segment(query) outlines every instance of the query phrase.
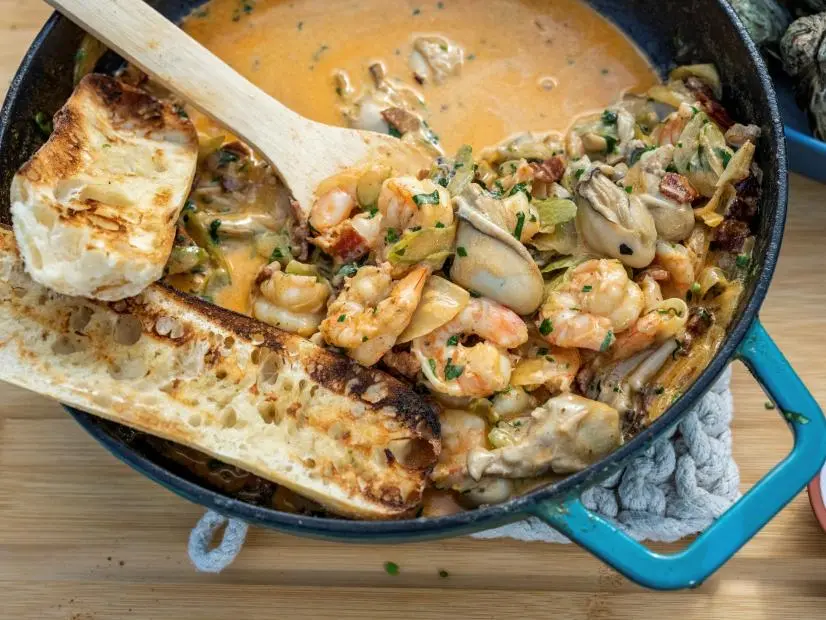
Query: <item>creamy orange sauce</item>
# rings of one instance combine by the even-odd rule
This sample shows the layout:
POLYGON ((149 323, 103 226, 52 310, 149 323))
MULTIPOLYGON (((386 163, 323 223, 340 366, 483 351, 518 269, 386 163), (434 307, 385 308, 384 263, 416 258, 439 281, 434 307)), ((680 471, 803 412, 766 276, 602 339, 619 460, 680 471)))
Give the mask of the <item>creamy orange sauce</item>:
POLYGON ((188 18, 183 26, 193 36, 253 82, 292 109, 315 120, 332 124, 344 124, 333 78, 335 70, 347 70, 357 92, 369 83, 368 64, 382 60, 389 76, 415 87, 428 103, 427 119, 448 153, 467 143, 477 150, 522 131, 564 130, 575 116, 610 105, 626 90, 643 91, 657 82, 656 75, 638 49, 619 30, 580 0, 442 0, 356 0, 333 2, 326 0, 213 0, 188 18), (415 85, 408 62, 414 36, 439 33, 464 48, 466 59, 459 75, 447 78, 442 84, 415 85), (547 77, 555 85, 549 90, 540 84, 547 77))
POLYGON ((216 305, 244 314, 250 314, 250 306, 251 290, 259 271, 268 262, 248 246, 237 244, 224 244, 225 252, 232 279, 231 285, 223 287, 215 296, 216 305))

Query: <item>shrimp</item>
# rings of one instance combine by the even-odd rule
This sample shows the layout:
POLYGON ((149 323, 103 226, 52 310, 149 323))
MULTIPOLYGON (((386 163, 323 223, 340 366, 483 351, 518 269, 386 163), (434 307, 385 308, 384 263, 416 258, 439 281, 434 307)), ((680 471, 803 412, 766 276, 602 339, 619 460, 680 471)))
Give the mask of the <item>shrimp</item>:
POLYGON ((398 233, 412 227, 431 228, 437 225, 450 226, 455 218, 449 195, 446 189, 427 179, 421 181, 413 177, 388 178, 383 184, 376 205, 383 218, 384 230, 392 229, 398 233))
POLYGON ((370 366, 378 362, 394 345, 398 337, 408 325, 420 300, 425 283, 431 270, 424 266, 417 267, 401 280, 394 282, 391 277, 391 264, 385 263, 377 267, 363 267, 351 278, 347 280, 343 291, 329 306, 327 316, 319 327, 325 340, 330 344, 347 349, 350 356, 363 365, 370 366))
POLYGON ((679 335, 684 331, 689 314, 687 304, 682 299, 672 298, 662 302, 652 310, 643 315, 630 329, 618 336, 611 351, 611 361, 617 361, 626 359, 656 344, 660 344, 679 335))
POLYGON ((309 222, 314 229, 323 233, 344 222, 355 208, 357 204, 355 197, 348 192, 340 188, 336 188, 327 192, 318 198, 312 206, 309 218, 309 222))
POLYGON ((626 270, 618 260, 594 259, 581 264, 572 271, 569 280, 551 292, 541 310, 538 320, 539 331, 549 343, 564 348, 581 348, 599 351, 609 349, 616 335, 627 329, 638 319, 643 308, 643 295, 640 287, 629 279, 626 270))
POLYGON ((281 329, 307 337, 314 333, 323 319, 325 306, 332 291, 327 281, 320 281, 314 276, 282 273, 279 262, 273 262, 260 270, 252 291, 252 314, 254 318, 281 329))
POLYGON ((436 391, 453 396, 485 397, 507 388, 511 375, 511 362, 506 350, 518 347, 528 340, 527 327, 520 317, 512 311, 489 299, 475 298, 452 320, 440 328, 426 335, 413 340, 411 349, 419 359, 427 382, 436 391), (463 335, 476 335, 483 341, 468 347, 460 342, 463 335))
POLYGON ((657 144, 661 146, 670 145, 677 145, 685 127, 694 115, 694 110, 692 106, 686 103, 682 103, 678 110, 668 116, 654 131, 652 135, 657 144))
POLYGON ((686 294, 695 282, 694 258, 692 253, 685 245, 659 241, 656 243, 655 262, 669 274, 668 280, 664 282, 665 288, 664 292, 667 297, 674 297, 685 298, 686 294))
POLYGON ((649 312, 662 303, 663 297, 661 289, 654 275, 649 272, 645 272, 640 276, 636 280, 642 291, 644 302, 644 313, 649 312))

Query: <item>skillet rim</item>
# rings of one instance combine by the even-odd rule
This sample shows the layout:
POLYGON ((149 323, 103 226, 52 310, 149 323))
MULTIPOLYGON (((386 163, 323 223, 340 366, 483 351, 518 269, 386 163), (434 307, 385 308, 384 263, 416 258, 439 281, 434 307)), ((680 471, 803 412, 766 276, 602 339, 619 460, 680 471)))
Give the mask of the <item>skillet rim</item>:
MULTIPOLYGON (((93 416, 69 407, 64 407, 86 431, 118 458, 142 474, 186 499, 222 514, 290 533, 358 542, 368 538, 373 542, 455 535, 525 518, 536 504, 553 499, 561 502, 610 475, 637 453, 679 422, 689 409, 711 386, 727 365, 737 357, 737 349, 754 321, 764 300, 777 263, 786 220, 788 192, 785 138, 774 89, 763 59, 734 11, 725 0, 713 0, 728 17, 757 72, 768 110, 776 174, 771 180, 777 188, 777 201, 759 271, 754 274, 754 289, 720 349, 691 387, 652 424, 612 454, 583 471, 504 503, 448 516, 387 521, 358 521, 298 515, 256 505, 232 498, 181 477, 108 433, 93 416)), ((53 13, 31 44, 11 82, 0 116, 0 145, 5 144, 11 129, 12 102, 16 100, 42 45, 63 18, 59 13, 53 13)))

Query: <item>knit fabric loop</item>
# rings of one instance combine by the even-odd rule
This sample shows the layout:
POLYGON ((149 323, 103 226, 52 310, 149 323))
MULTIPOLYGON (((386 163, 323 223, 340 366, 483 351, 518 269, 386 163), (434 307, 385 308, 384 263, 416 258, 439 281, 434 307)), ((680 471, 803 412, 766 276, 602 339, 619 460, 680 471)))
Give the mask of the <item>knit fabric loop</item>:
MULTIPOLYGON (((632 459, 628 465, 601 483, 583 492, 581 499, 586 508, 607 518, 635 539, 671 542, 703 530, 728 509, 739 496, 739 470, 732 458, 732 438, 730 426, 733 413, 733 400, 729 389, 731 370, 727 369, 712 388, 675 428, 632 459)), ((227 519, 210 511, 205 514, 191 533, 189 547, 190 557, 199 571, 218 572, 230 564, 241 550, 248 525, 234 519, 227 519), (209 552, 208 547, 216 531, 225 523, 226 529, 221 543, 209 552)), ((527 541, 570 542, 539 519, 531 519, 471 535, 481 539, 508 537, 527 541)))
POLYGON ((188 548, 189 557, 197 570, 202 572, 219 573, 232 563, 239 554, 244 543, 248 529, 248 523, 235 519, 229 519, 212 511, 207 511, 198 522, 190 534, 188 548), (223 535, 217 545, 211 549, 215 535, 224 526, 223 535))

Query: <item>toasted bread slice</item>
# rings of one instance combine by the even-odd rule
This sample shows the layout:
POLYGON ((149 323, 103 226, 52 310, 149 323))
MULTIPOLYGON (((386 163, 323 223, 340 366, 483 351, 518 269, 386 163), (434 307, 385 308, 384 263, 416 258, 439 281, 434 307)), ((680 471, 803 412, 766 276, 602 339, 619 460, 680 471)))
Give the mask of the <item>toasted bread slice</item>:
POLYGON ((174 240, 176 220, 190 190, 195 171, 198 151, 197 134, 191 122, 175 113, 171 106, 107 76, 91 74, 83 78, 63 108, 56 114, 52 136, 15 176, 11 186, 11 212, 16 238, 28 272, 36 281, 60 293, 114 301, 135 295, 161 277, 174 240))
POLYGON ((309 341, 154 283, 139 296, 112 303, 60 295, 32 281, 25 273, 10 232, 0 228, 0 379, 54 398, 97 415, 194 448, 291 489, 344 516, 373 519, 407 516, 419 505, 429 473, 440 452, 439 424, 434 410, 405 384, 314 345, 309 341))

